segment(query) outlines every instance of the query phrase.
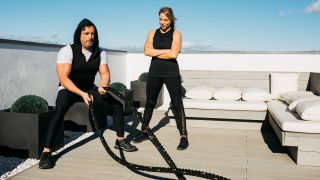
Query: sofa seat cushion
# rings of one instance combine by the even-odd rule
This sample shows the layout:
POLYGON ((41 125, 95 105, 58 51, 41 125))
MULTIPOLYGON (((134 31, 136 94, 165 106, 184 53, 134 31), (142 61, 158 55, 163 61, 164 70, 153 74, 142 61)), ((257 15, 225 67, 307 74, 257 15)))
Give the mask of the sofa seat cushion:
POLYGON ((320 133, 320 122, 314 121, 306 121, 302 120, 300 116, 295 112, 290 111, 285 103, 277 100, 272 100, 274 101, 269 101, 267 104, 269 113, 270 113, 273 118, 276 122, 279 127, 284 131, 292 132, 311 133, 320 133))
POLYGON ((214 109, 225 110, 229 110, 258 111, 265 111, 267 110, 267 106, 265 102, 261 101, 240 101, 220 100, 203 100, 187 99, 183 99, 184 107, 184 108, 189 109, 214 109))

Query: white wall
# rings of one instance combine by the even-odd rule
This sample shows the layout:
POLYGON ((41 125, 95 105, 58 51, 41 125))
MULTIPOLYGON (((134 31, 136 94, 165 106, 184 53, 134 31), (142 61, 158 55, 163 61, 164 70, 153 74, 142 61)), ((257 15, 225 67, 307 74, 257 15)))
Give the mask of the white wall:
MULTIPOLYGON (((56 45, 37 43, 25 42, 9 40, 0 40, 0 64, 1 62, 0 71, 0 109, 9 108, 15 100, 21 96, 31 94, 40 96, 47 100, 49 104, 54 106, 58 88, 58 80, 55 67, 57 54, 62 45, 56 45)), ((126 52, 122 52, 109 50, 107 52, 109 66, 112 73, 112 82, 117 82, 115 81, 126 83, 127 79, 126 74, 126 52)), ((99 78, 97 78, 97 82, 100 82, 99 78)))
MULTIPOLYGON (((0 89, 0 108, 7 108, 11 106, 12 102, 22 95, 31 94, 35 94, 43 97, 48 101, 50 105, 54 105, 57 92, 57 87, 58 81, 55 69, 56 56, 58 51, 63 45, 55 45, 14 41, 0 40, 0 74, 1 72, 0 80, 1 84, 0 89)), ((293 53, 289 54, 269 53, 264 54, 240 53, 229 52, 223 53, 213 53, 181 54, 178 59, 181 70, 222 70, 245 71, 285 71, 308 72, 320 72, 320 53, 293 53)), ((107 51, 109 67, 111 72, 111 82, 121 82, 130 87, 130 81, 137 80, 139 75, 143 72, 148 72, 151 58, 146 56, 142 53, 129 53, 118 51, 111 51, 107 51)), ((164 101, 167 105, 170 101, 168 93, 165 88, 165 97, 164 101)), ((97 77, 97 82, 100 80, 97 77)))
MULTIPOLYGON (((126 53, 120 52, 121 53, 117 52, 107 51, 108 65, 110 72, 111 83, 116 82, 120 82, 126 84, 127 82, 127 69, 126 62, 127 64, 126 57, 126 53)), ((95 84, 98 85, 99 85, 100 80, 98 72, 97 74, 95 84)), ((128 84, 127 87, 128 88, 129 88, 128 84)))
MULTIPOLYGON (((10 49, 0 48, 0 64, 1 62, 0 70, 1 74, 0 79, 1 84, 0 89, 0 103, 1 109, 5 108, 9 108, 15 100, 21 96, 30 94, 37 95, 42 97, 48 101, 49 105, 54 105, 55 99, 57 92, 58 81, 57 76, 55 70, 55 66, 56 56, 57 52, 39 51, 36 46, 34 50, 10 49)), ((59 48, 52 48, 57 51, 59 48)))
MULTIPOLYGON (((242 71, 272 71, 295 72, 320 72, 320 53, 295 53, 286 54, 276 53, 256 54, 234 53, 230 52, 230 54, 226 53, 188 54, 180 54, 178 58, 178 62, 181 70, 219 70, 242 71)), ((136 80, 141 73, 148 71, 151 59, 150 57, 146 57, 143 53, 127 53, 127 83, 128 88, 131 80, 136 80)), ((168 92, 165 90, 164 97, 164 104, 167 105, 170 101, 168 92)), ((165 106, 161 108, 166 108, 165 106)))

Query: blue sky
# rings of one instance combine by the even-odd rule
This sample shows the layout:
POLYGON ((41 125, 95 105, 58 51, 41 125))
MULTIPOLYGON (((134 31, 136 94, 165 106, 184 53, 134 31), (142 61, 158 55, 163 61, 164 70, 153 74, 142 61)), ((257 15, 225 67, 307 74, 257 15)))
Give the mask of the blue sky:
POLYGON ((0 8, 1 25, 0 32, 0 38, 63 44, 72 43, 73 33, 78 23, 84 18, 92 20, 98 28, 100 45, 105 48, 135 51, 141 51, 148 33, 151 29, 158 28, 158 10, 164 6, 172 7, 177 18, 176 28, 183 34, 183 51, 239 51, 243 50, 248 51, 320 51, 320 0, 134 0, 94 0, 88 1, 80 0, 2 0, 0 8))

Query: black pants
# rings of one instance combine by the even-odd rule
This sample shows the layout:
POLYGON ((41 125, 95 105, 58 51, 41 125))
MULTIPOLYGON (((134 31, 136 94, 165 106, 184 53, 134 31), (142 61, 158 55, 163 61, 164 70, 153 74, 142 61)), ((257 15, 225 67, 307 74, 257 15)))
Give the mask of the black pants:
POLYGON ((148 77, 146 90, 147 96, 147 100, 143 118, 144 120, 143 127, 142 125, 142 130, 146 129, 145 128, 145 125, 149 125, 150 121, 152 117, 152 114, 156 104, 159 93, 163 85, 164 84, 165 84, 167 88, 170 95, 172 108, 172 111, 174 114, 178 130, 179 130, 180 135, 187 135, 185 114, 182 100, 181 96, 181 81, 180 76, 174 77, 165 78, 157 77, 149 75, 148 77))
MULTIPOLYGON (((98 122, 102 122, 106 117, 106 115, 113 115, 113 120, 117 133, 117 137, 124 137, 124 121, 122 104, 118 101, 108 94, 103 95, 99 94, 96 87, 90 90, 90 91, 94 98, 93 104, 96 118, 98 122)), ((53 140, 57 130, 58 125, 64 121, 64 117, 68 110, 74 103, 79 102, 83 102, 83 98, 80 96, 65 89, 61 89, 58 93, 56 101, 56 106, 54 111, 53 116, 50 122, 47 134, 45 146, 47 148, 52 148, 53 140)))

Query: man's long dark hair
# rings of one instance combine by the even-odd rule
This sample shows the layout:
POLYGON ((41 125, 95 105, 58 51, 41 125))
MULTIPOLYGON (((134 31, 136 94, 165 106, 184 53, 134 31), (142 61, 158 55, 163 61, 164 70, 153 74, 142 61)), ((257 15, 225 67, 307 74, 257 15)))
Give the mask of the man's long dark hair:
POLYGON ((97 29, 95 25, 89 20, 85 18, 79 23, 76 29, 74 34, 74 38, 73 42, 76 49, 76 51, 80 52, 81 54, 82 50, 82 45, 80 40, 81 32, 82 32, 84 27, 88 27, 93 26, 95 30, 95 35, 93 44, 92 49, 92 53, 91 57, 96 57, 94 56, 99 55, 99 41, 97 29))

